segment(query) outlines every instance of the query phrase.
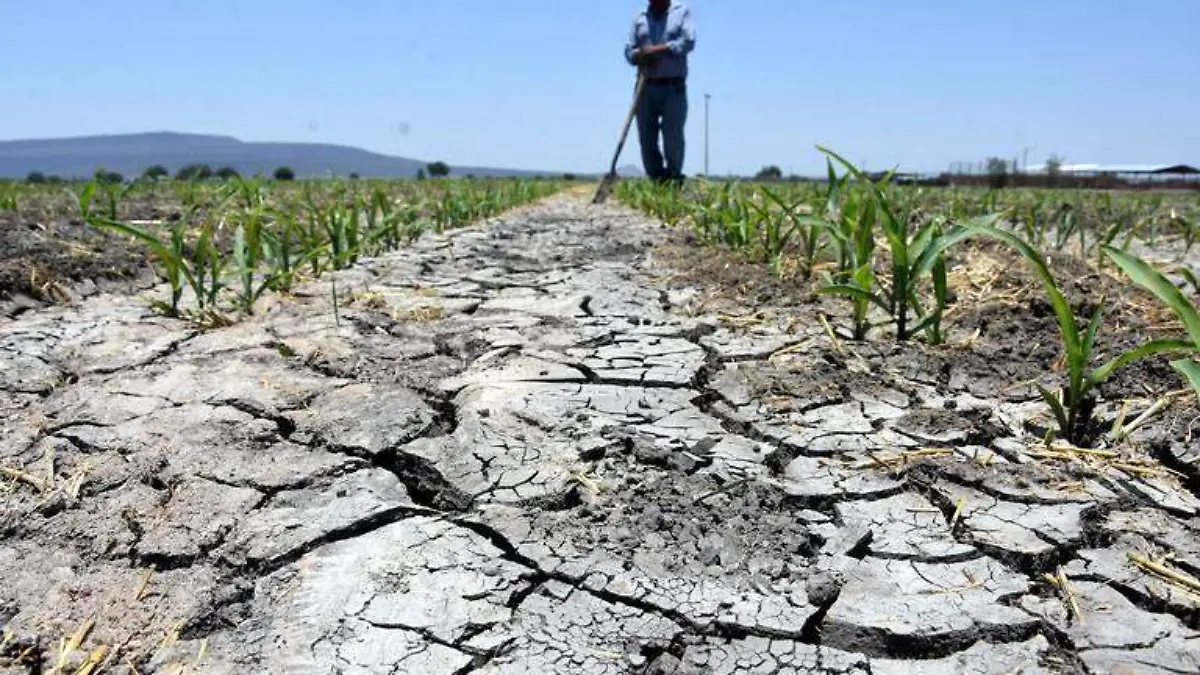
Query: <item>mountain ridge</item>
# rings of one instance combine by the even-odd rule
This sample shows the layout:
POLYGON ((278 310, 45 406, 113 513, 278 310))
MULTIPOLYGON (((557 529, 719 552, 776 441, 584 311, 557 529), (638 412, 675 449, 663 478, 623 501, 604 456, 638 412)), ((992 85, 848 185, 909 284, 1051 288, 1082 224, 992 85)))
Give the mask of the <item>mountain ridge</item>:
MULTIPOLYGON (((90 177, 100 167, 130 177, 139 175, 151 166, 162 165, 172 173, 189 164, 208 164, 214 171, 227 165, 246 175, 259 173, 270 176, 280 166, 291 168, 298 177, 356 174, 365 178, 412 178, 430 162, 425 160, 389 155, 343 144, 280 141, 244 141, 232 136, 166 131, 151 131, 131 134, 108 134, 0 140, 0 178, 23 178, 34 171, 66 178, 90 177)), ((483 177, 561 175, 565 172, 451 165, 451 175, 473 175, 483 177)))

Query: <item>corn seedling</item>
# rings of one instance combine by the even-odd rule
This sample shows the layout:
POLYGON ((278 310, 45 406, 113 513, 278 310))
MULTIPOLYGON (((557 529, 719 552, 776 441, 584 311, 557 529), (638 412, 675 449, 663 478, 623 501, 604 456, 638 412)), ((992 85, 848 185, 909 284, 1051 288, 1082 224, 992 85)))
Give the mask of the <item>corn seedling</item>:
POLYGON ((0 212, 6 211, 15 212, 18 210, 19 204, 18 189, 16 185, 8 183, 0 183, 0 212))
MULTIPOLYGON (((882 187, 885 181, 890 181, 890 174, 877 183, 873 182, 860 170, 837 154, 824 148, 818 148, 848 170, 857 180, 865 185, 890 250, 891 274, 887 283, 865 270, 874 264, 868 256, 856 258, 851 284, 827 284, 821 292, 850 296, 859 304, 855 308, 856 335, 860 334, 861 303, 868 302, 886 311, 896 325, 896 340, 905 341, 918 331, 926 331, 932 338, 940 340, 940 322, 947 295, 944 259, 944 250, 961 237, 961 233, 942 235, 940 223, 934 220, 910 233, 908 218, 898 212, 882 187), (925 312, 918 295, 922 281, 926 275, 931 276, 936 296, 933 311, 925 312)), ((868 216, 855 235, 860 253, 866 253, 865 239, 874 235, 868 231, 875 218, 868 216)), ((986 222, 994 221, 999 216, 990 216, 986 222)))
POLYGON ((783 253, 789 242, 794 239, 799 242, 801 261, 800 271, 804 278, 810 278, 818 253, 821 235, 825 227, 820 219, 804 212, 803 197, 797 200, 786 200, 765 186, 762 191, 765 197, 779 209, 780 215, 773 214, 768 220, 769 226, 762 234, 764 253, 773 273, 778 276, 783 253))
MULTIPOLYGON (((1104 251, 1113 261, 1132 281, 1153 294, 1171 310, 1185 327, 1189 340, 1181 341, 1178 351, 1200 352, 1200 312, 1192 302, 1171 282, 1150 264, 1134 255, 1107 246, 1104 251)), ((1171 362, 1172 367, 1176 369, 1195 390, 1200 395, 1200 362, 1192 358, 1181 358, 1171 362)))
POLYGON ((119 212, 120 204, 129 193, 136 187, 136 183, 115 183, 107 181, 98 181, 94 180, 89 181, 89 185, 98 185, 104 199, 104 203, 106 207, 106 217, 110 220, 114 221, 119 219, 119 212))
POLYGON ((241 309, 247 313, 252 313, 254 303, 274 282, 274 273, 269 273, 260 281, 256 281, 255 277, 263 256, 263 221, 264 213, 261 207, 247 207, 244 217, 235 230, 233 248, 233 259, 240 286, 239 304, 241 309))
MULTIPOLYGON (((1099 304, 1082 333, 1070 304, 1059 288, 1042 255, 1031 245, 1014 234, 985 223, 973 223, 965 226, 958 234, 960 238, 978 235, 992 237, 1014 248, 1025 258, 1043 285, 1059 325, 1069 382, 1054 394, 1038 383, 1039 393, 1051 409, 1062 437, 1076 446, 1085 447, 1092 437, 1095 400, 1092 391, 1120 368, 1140 359, 1163 353, 1195 350, 1195 344, 1175 339, 1152 340, 1118 355, 1098 367, 1091 367, 1096 339, 1101 325, 1103 300, 1099 304)), ((1113 252, 1121 253, 1110 247, 1105 251, 1117 262, 1113 252)))
POLYGON ((848 195, 845 202, 835 210, 836 220, 828 230, 839 248, 838 270, 836 275, 827 275, 823 286, 819 292, 840 294, 848 297, 852 305, 853 336, 856 341, 865 339, 870 329, 868 318, 870 304, 879 299, 871 294, 877 283, 874 266, 876 206, 874 201, 865 198, 859 193, 855 192, 848 195))

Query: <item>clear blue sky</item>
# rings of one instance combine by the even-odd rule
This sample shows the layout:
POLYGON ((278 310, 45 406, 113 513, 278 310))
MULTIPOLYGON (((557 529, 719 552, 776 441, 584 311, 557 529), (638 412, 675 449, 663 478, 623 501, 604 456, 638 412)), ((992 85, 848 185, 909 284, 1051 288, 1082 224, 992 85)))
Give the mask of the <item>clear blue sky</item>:
MULTIPOLYGON (((11 0, 0 19, 0 59, 4 66, 0 139, 162 130, 228 134, 247 140, 306 140, 350 144, 385 153, 462 164, 582 171, 606 169, 630 100, 633 73, 620 56, 638 0, 60 0, 34 3, 11 0)), ((691 63, 687 173, 703 169, 703 93, 711 93, 711 168, 714 173, 751 172, 770 162, 789 172, 810 173, 824 168, 814 143, 824 143, 875 170, 898 164, 913 170, 942 170, 955 160, 977 161, 994 154, 1013 158, 1028 146, 1030 164, 1057 152, 1071 162, 1129 163, 1200 162, 1200 49, 1200 0, 862 0, 847 3, 794 0, 690 0, 699 38, 691 63)), ((637 162, 637 137, 631 133, 621 164, 637 162)))

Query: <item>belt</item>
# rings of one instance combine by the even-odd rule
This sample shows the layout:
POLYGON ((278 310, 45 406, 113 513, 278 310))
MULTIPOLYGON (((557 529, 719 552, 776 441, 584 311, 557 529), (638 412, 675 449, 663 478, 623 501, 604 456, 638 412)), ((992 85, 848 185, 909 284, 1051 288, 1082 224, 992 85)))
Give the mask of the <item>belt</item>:
POLYGON ((683 77, 665 77, 661 78, 647 78, 647 85, 680 85, 685 83, 686 79, 683 77))

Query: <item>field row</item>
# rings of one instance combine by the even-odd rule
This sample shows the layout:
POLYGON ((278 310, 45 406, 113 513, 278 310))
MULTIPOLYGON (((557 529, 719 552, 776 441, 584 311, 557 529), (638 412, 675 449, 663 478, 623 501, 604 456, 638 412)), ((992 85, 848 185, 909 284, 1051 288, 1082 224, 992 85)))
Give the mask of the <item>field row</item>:
POLYGON ((68 187, 11 184, 0 201, 0 230, 13 252, 51 243, 58 229, 81 241, 63 249, 27 256, 29 269, 10 270, 9 289, 42 299, 64 292, 62 285, 80 281, 74 267, 101 274, 113 270, 114 243, 131 240, 152 256, 158 273, 169 285, 169 295, 157 305, 167 316, 186 316, 208 325, 226 322, 230 312, 251 313, 259 297, 266 291, 286 292, 300 279, 353 265, 360 257, 376 255, 412 242, 427 230, 441 232, 544 197, 561 189, 562 182, 543 180, 364 181, 282 182, 234 177, 224 182, 122 183, 93 180, 68 187), (25 234, 37 242, 14 241, 25 234))
MULTIPOLYGON (((900 342, 921 341, 932 346, 946 344, 946 328, 943 327, 958 298, 954 273, 970 272, 971 254, 958 256, 960 248, 985 243, 1005 249, 1038 287, 1056 321, 1061 357, 1055 384, 1036 384, 1057 423, 1056 436, 1077 446, 1091 446, 1112 435, 1113 424, 1102 424, 1095 417, 1097 388, 1118 371, 1140 360, 1166 356, 1177 375, 1200 392, 1200 312, 1185 291, 1200 288, 1188 262, 1197 234, 1200 201, 1194 195, 1115 195, 1107 192, 984 191, 892 186, 886 177, 875 183, 848 162, 829 152, 829 180, 818 185, 698 184, 684 190, 661 188, 646 183, 623 182, 617 197, 678 227, 687 229, 691 241, 765 265, 773 276, 794 281, 819 295, 842 299, 844 315, 835 319, 854 342, 886 334, 900 342), (1169 335, 1145 333, 1123 345, 1100 341, 1112 315, 1121 315, 1130 302, 1168 322, 1169 335), (1149 256, 1174 258, 1173 264, 1151 264, 1149 256), (1068 284, 1082 292, 1071 299, 1068 284)), ((1127 325, 1126 316, 1112 316, 1112 324, 1127 325)))

